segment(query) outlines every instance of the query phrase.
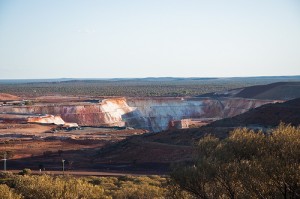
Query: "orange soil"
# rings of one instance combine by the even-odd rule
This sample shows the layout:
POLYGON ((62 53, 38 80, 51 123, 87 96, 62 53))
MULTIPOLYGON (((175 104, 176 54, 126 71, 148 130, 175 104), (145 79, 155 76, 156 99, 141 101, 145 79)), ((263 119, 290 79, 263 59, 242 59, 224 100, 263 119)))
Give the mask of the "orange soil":
POLYGON ((16 100, 17 100, 21 99, 17 96, 5 93, 0 93, 0 101, 16 100))

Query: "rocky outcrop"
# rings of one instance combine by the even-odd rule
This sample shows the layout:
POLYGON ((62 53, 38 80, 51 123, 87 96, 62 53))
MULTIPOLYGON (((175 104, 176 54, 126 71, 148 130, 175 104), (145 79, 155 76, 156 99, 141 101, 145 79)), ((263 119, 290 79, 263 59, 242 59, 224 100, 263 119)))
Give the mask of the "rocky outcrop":
POLYGON ((27 120, 28 123, 34 123, 45 124, 49 124, 64 125, 65 123, 63 119, 59 116, 47 115, 43 116, 35 117, 29 117, 27 120))
POLYGON ((231 117, 245 112, 249 110, 274 101, 266 100, 258 100, 238 98, 224 98, 220 99, 202 98, 191 98, 187 99, 181 98, 114 98, 103 100, 99 103, 87 103, 65 104, 47 104, 28 106, 4 106, 0 107, 0 112, 30 114, 46 114, 59 115, 64 122, 76 123, 82 126, 125 126, 146 129, 150 131, 158 132, 167 129, 170 121, 194 118, 208 118, 217 119, 231 117))

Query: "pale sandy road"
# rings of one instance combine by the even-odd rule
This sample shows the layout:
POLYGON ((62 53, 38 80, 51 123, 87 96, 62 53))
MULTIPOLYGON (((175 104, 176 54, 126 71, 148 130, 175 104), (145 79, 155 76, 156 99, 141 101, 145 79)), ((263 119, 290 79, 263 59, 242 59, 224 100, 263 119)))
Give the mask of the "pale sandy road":
MULTIPOLYGON (((64 175, 81 176, 97 176, 110 177, 129 176, 127 175, 134 176, 140 176, 155 175, 159 175, 157 174, 151 174, 153 173, 146 174, 128 173, 107 172, 105 172, 87 171, 66 171, 65 170, 64 175)), ((32 170, 32 174, 38 175, 39 174, 56 175, 63 175, 63 172, 61 171, 43 171, 41 172, 36 170, 32 170)), ((17 173, 21 172, 19 171, 21 170, 8 170, 8 172, 17 173)))

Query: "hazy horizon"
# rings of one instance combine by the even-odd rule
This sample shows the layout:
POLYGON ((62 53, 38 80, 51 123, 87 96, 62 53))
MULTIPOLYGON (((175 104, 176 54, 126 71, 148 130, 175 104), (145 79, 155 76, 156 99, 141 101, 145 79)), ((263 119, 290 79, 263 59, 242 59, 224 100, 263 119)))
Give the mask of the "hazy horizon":
POLYGON ((223 1, 219 0, 207 1, 192 0, 188 1, 172 0, 160 1, 135 1, 131 0, 123 1, 75 1, 2 0, 0 4, 0 79, 47 79, 70 78, 134 78, 157 77, 238 77, 271 76, 296 76, 300 74, 300 2, 296 0, 285 0, 223 1))
POLYGON ((289 75, 285 76, 242 76, 222 77, 179 77, 181 76, 174 77, 176 76, 168 77, 115 77, 101 78, 94 77, 96 78, 90 77, 86 77, 88 78, 82 77, 75 78, 69 77, 48 78, 28 78, 30 79, 24 78, 10 78, 12 79, 6 78, 0 78, 0 81, 4 82, 7 81, 19 81, 17 80, 24 81, 30 81, 49 80, 51 83, 51 80, 63 80, 67 81, 72 80, 130 80, 141 79, 139 80, 148 79, 162 79, 160 80, 167 79, 165 80, 172 79, 200 79, 207 80, 220 79, 218 80, 227 79, 237 79, 242 78, 240 79, 246 78, 244 79, 251 78, 249 79, 254 78, 253 79, 257 78, 264 79, 280 79, 281 82, 283 78, 284 79, 289 80, 289 79, 294 81, 299 79, 300 81, 300 75, 289 75))

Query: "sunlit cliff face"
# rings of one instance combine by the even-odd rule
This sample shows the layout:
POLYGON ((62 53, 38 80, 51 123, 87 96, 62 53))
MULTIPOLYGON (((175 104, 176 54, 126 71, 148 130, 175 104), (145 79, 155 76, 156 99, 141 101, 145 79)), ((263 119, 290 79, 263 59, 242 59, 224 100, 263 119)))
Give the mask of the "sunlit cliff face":
POLYGON ((65 123, 60 116, 46 115, 47 116, 37 117, 29 117, 27 120, 27 122, 32 123, 49 124, 64 125, 65 123))
POLYGON ((206 98, 185 99, 181 98, 114 98, 110 99, 106 99, 99 103, 81 103, 69 105, 67 104, 48 104, 28 106, 4 106, 0 107, 0 112, 13 113, 25 113, 44 114, 59 115, 66 122, 77 123, 82 126, 126 126, 136 128, 140 128, 155 132, 166 130, 170 121, 174 120, 178 120, 191 118, 195 119, 208 118, 217 119, 235 116, 235 115, 243 113, 250 109, 255 108, 264 104, 275 102, 268 100, 259 100, 235 98, 212 99, 206 98))

